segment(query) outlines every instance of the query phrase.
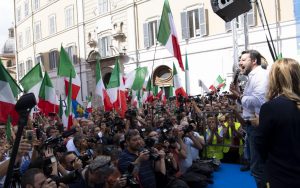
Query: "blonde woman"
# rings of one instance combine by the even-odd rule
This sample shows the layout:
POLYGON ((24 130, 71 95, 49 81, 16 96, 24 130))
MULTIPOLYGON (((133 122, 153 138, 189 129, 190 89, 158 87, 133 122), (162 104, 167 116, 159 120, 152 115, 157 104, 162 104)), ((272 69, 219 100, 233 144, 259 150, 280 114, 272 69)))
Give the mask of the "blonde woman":
POLYGON ((255 142, 260 154, 266 163, 266 169, 265 167, 269 187, 274 188, 300 188, 300 66, 298 62, 293 59, 288 58, 284 58, 276 61, 272 66, 269 76, 269 87, 267 93, 267 102, 261 107, 259 119, 260 124, 257 138, 255 142))

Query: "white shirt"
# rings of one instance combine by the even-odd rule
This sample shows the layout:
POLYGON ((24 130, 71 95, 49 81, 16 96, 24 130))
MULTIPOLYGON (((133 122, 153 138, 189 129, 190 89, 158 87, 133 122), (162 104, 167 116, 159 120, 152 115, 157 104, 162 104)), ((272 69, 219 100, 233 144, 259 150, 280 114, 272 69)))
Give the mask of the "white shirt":
MULTIPOLYGON (((192 140, 191 139, 192 143, 191 151, 192 159, 195 160, 200 159, 199 156, 199 149, 198 149, 193 146, 194 144, 192 140)), ((195 132, 193 132, 195 137, 198 139, 200 138, 200 137, 199 133, 195 132)))
POLYGON ((247 83, 245 87, 241 103, 242 103, 243 111, 243 117, 245 118, 249 118, 254 117, 255 114, 259 115, 260 109, 260 108, 265 101, 266 90, 268 85, 268 78, 269 72, 261 67, 262 66, 258 66, 251 71, 248 76, 249 78, 247 83))
POLYGON ((184 174, 188 168, 192 165, 193 160, 191 150, 193 143, 193 142, 190 138, 186 137, 184 137, 184 143, 186 146, 187 151, 187 155, 186 159, 181 159, 179 163, 179 169, 182 174, 184 174))
POLYGON ((67 150, 68 152, 71 151, 75 152, 77 156, 80 156, 80 153, 75 146, 74 141, 73 143, 73 138, 69 139, 66 145, 67 150))

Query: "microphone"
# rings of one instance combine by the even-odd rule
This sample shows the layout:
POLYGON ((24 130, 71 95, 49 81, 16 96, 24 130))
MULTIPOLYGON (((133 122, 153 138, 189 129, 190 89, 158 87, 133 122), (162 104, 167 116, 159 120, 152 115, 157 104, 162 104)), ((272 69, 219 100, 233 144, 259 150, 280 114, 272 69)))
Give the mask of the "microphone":
POLYGON ((240 73, 240 69, 237 69, 234 76, 233 83, 235 85, 237 85, 238 79, 238 77, 240 73))

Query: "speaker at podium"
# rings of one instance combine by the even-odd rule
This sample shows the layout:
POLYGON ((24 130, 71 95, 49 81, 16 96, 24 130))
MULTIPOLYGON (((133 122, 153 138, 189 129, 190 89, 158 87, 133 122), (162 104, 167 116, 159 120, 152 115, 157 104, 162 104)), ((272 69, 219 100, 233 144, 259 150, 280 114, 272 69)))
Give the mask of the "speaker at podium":
POLYGON ((225 21, 228 22, 240 15, 246 12, 247 12, 252 8, 250 0, 211 0, 211 3, 213 11, 220 17, 225 21))

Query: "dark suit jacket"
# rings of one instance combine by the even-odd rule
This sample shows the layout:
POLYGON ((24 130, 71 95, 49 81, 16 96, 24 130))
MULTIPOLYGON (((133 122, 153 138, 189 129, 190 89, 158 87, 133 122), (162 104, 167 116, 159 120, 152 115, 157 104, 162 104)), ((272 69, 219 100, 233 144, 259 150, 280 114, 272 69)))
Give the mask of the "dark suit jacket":
POLYGON ((300 110, 297 108, 296 103, 283 96, 280 96, 266 103, 261 107, 259 119, 260 125, 257 130, 257 137, 255 141, 256 146, 260 154, 266 163, 266 168, 267 180, 271 183, 271 188, 280 187, 291 188, 295 187, 300 188, 300 110))

